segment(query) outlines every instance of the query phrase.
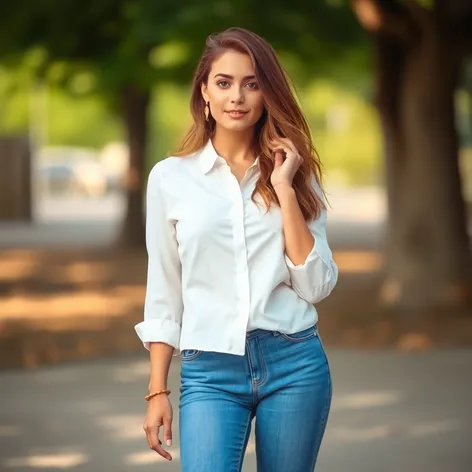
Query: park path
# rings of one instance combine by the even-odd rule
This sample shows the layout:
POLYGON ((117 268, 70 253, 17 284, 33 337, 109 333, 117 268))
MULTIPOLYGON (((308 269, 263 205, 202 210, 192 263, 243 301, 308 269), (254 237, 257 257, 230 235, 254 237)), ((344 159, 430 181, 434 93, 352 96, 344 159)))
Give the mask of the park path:
MULTIPOLYGON (((334 387, 333 407, 316 472, 470 472, 472 468, 472 410, 469 405, 472 395, 472 350, 428 351, 420 354, 406 355, 392 351, 372 352, 327 349, 332 371, 334 387)), ((41 368, 35 371, 5 371, 0 374, 2 397, 0 404, 0 471, 15 472, 70 470, 75 472, 136 471, 179 472, 178 417, 178 395, 179 359, 174 359, 170 374, 170 387, 174 393, 174 460, 171 464, 160 460, 153 451, 148 450, 141 427, 145 406, 142 396, 146 388, 148 372, 146 352, 137 355, 41 368)), ((253 437, 245 457, 244 472, 256 472, 253 437)), ((204 435, 206 425, 196 425, 204 435)))

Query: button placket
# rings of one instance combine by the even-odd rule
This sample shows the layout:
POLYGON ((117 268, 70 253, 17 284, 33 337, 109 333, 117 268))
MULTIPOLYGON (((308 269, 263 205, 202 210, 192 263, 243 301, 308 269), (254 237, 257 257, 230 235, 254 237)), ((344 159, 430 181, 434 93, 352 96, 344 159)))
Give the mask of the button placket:
POLYGON ((233 239, 235 255, 237 295, 237 306, 238 314, 237 321, 238 331, 236 343, 240 349, 244 350, 246 334, 246 329, 249 317, 249 275, 247 259, 247 250, 245 236, 245 222, 243 190, 235 177, 229 169, 231 180, 231 192, 233 203, 232 219, 233 223, 233 239))

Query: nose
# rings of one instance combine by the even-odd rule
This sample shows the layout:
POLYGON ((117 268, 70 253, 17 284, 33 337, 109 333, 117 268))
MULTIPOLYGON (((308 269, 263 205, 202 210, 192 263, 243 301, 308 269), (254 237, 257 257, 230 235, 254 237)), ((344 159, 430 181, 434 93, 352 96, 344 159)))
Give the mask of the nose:
POLYGON ((241 87, 233 87, 232 91, 231 102, 232 103, 242 103, 244 100, 244 96, 243 91, 241 87))

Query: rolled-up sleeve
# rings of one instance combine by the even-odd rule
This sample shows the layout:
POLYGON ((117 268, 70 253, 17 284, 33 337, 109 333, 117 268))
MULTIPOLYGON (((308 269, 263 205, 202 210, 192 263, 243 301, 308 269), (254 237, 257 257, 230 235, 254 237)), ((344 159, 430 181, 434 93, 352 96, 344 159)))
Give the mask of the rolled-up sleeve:
POLYGON ((161 170, 158 163, 151 171, 148 180, 146 199, 146 246, 148 254, 148 260, 147 281, 144 308, 144 320, 135 326, 135 331, 143 343, 144 347, 149 350, 150 342, 162 342, 170 345, 179 350, 183 306, 181 282, 181 267, 174 223, 168 217, 166 209, 166 201, 162 189, 161 170))
MULTIPOLYGON (((303 264, 295 265, 285 253, 285 259, 291 278, 292 287, 297 294, 302 298, 307 301, 314 304, 319 302, 328 296, 336 285, 338 277, 338 269, 336 264, 333 259, 333 255, 327 240, 326 230, 327 216, 327 211, 322 209, 318 218, 311 220, 308 224, 310 230, 315 240, 314 245, 303 264)), ((316 192, 323 198, 318 185, 314 179, 312 179, 312 184, 316 192)))

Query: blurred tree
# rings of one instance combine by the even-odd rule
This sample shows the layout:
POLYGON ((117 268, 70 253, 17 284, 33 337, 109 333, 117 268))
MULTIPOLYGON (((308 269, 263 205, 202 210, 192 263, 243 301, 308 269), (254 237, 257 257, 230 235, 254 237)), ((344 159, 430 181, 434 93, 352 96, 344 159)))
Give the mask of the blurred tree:
POLYGON ((336 64, 346 50, 345 44, 357 41, 359 29, 348 9, 335 8, 327 2, 313 2, 309 5, 300 0, 296 0, 288 7, 284 1, 261 0, 256 9, 250 0, 227 1, 223 0, 192 1, 188 0, 104 0, 84 1, 79 4, 70 0, 47 0, 31 5, 27 2, 20 0, 4 6, 0 20, 0 57, 3 62, 22 60, 25 52, 36 47, 38 52, 34 66, 37 77, 53 79, 68 88, 81 75, 81 82, 89 83, 89 92, 94 91, 105 97, 110 106, 119 111, 126 129, 130 153, 130 165, 127 182, 127 210, 121 241, 123 245, 134 246, 143 244, 143 191, 145 176, 145 161, 148 126, 147 114, 151 97, 151 89, 158 80, 186 83, 190 80, 208 33, 236 25, 246 27, 263 35, 278 49, 298 56, 299 72, 316 70, 319 74, 323 66, 336 64), (323 56, 322 62, 312 60, 323 56))
POLYGON ((471 49, 471 0, 351 0, 352 10, 344 0, 305 1, 259 0, 257 7, 249 0, 172 1, 168 0, 91 0, 78 3, 70 0, 46 0, 32 4, 20 0, 3 5, 0 20, 0 59, 21 58, 26 50, 39 46, 36 71, 40 77, 53 75, 66 86, 82 74, 89 74, 91 84, 121 115, 127 131, 131 162, 127 186, 128 209, 122 235, 122 244, 141 245, 143 241, 143 197, 146 146, 148 135, 147 114, 152 87, 157 81, 189 82, 208 33, 236 25, 246 27, 264 36, 293 66, 299 79, 328 74, 348 84, 368 70, 365 49, 366 35, 355 21, 355 15, 367 31, 372 32, 375 55, 376 99, 384 132, 389 212, 387 267, 388 277, 383 296, 402 306, 424 306, 464 301, 469 289, 470 256, 458 164, 458 145, 454 122, 454 95, 464 54, 471 49))
POLYGON ((471 258, 466 215, 458 163, 458 139, 455 123, 454 97, 464 59, 472 50, 472 0, 420 0, 414 1, 352 0, 352 6, 361 24, 372 33, 375 56, 376 102, 380 114, 384 137, 388 199, 387 279, 383 292, 384 300, 401 307, 418 308, 463 305, 470 301, 471 279, 471 258))
POLYGON ((100 94, 121 116, 126 130, 130 153, 130 163, 126 185, 127 189, 127 210, 120 243, 127 246, 140 246, 144 243, 143 206, 143 192, 145 173, 145 159, 148 130, 147 114, 153 84, 162 76, 166 76, 167 64, 160 65, 153 52, 174 37, 174 31, 179 30, 179 22, 186 23, 190 1, 150 0, 97 0, 78 3, 68 0, 46 0, 32 5, 22 0, 5 5, 0 18, 0 58, 4 64, 22 62, 25 52, 35 48, 37 52, 33 70, 39 80, 53 80, 70 90, 74 89, 78 76, 88 85, 86 92, 100 94))

